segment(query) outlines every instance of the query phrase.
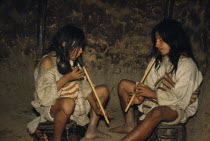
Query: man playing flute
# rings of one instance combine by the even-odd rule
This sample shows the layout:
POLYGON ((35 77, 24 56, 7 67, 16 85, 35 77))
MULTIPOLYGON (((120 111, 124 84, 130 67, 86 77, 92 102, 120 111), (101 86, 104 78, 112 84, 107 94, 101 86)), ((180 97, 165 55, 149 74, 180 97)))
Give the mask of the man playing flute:
MULTIPOLYGON (((83 126, 89 123, 85 136, 86 139, 103 138, 109 138, 110 136, 98 130, 97 127, 100 115, 103 115, 101 110, 98 106, 98 104, 95 99, 91 88, 87 80, 83 71, 80 67, 77 62, 77 58, 81 55, 84 49, 85 45, 85 36, 82 30, 76 27, 70 25, 66 25, 59 30, 53 39, 50 48, 46 52, 35 70, 34 74, 35 82, 35 94, 34 92, 35 100, 31 102, 33 106, 40 115, 40 116, 28 124, 29 131, 32 133, 36 130, 37 127, 40 122, 49 121, 54 121, 54 132, 53 141, 61 141, 61 136, 66 124, 69 119, 73 120, 79 125, 83 126), (88 115, 91 109, 90 120, 88 115)), ((107 86, 96 86, 95 89, 102 104, 105 105, 109 95, 109 91, 107 86)), ((109 115, 105 110, 106 116, 109 115)))
POLYGON ((134 123, 134 112, 133 107, 130 107, 126 113, 124 113, 125 117, 125 124, 119 127, 113 128, 109 131, 120 133, 128 133, 121 141, 143 141, 147 139, 158 124, 161 123, 171 125, 175 125, 181 123, 186 123, 188 119, 196 113, 198 105, 198 96, 199 88, 201 84, 203 78, 201 72, 198 70, 195 59, 192 53, 191 49, 184 31, 180 23, 174 20, 165 19, 154 27, 151 35, 153 44, 152 57, 156 59, 155 62, 147 76, 144 83, 140 83, 127 80, 121 80, 118 86, 118 91, 121 102, 122 107, 123 111, 127 105, 132 95, 135 93, 135 97, 132 104, 138 104, 138 110, 144 114, 140 117, 141 123, 135 127, 134 123))

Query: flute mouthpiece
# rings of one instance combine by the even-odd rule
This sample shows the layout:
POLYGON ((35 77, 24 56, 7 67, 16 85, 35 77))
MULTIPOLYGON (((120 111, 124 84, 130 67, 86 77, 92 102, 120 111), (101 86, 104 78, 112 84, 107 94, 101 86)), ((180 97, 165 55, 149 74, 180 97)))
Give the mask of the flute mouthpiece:
POLYGON ((77 60, 81 67, 85 66, 84 65, 83 61, 81 56, 80 55, 77 59, 77 60))

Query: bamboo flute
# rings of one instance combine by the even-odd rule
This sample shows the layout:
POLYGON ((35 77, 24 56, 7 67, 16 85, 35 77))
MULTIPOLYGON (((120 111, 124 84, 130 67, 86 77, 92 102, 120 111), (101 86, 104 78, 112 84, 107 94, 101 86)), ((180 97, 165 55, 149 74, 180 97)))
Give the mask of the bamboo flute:
POLYGON ((107 124, 109 124, 109 121, 107 117, 104 109, 98 96, 94 86, 93 85, 93 84, 85 67, 84 66, 81 58, 80 57, 78 61, 79 63, 83 69, 88 80, 93 91, 94 95, 96 99, 103 114, 107 124))
MULTIPOLYGON (((156 59, 154 57, 150 62, 147 68, 143 77, 140 82, 141 83, 143 83, 145 79, 150 71, 155 62, 156 59)), ((133 94, 125 110, 125 112, 127 112, 130 106, 133 101, 133 99, 134 99, 136 94, 133 94)))

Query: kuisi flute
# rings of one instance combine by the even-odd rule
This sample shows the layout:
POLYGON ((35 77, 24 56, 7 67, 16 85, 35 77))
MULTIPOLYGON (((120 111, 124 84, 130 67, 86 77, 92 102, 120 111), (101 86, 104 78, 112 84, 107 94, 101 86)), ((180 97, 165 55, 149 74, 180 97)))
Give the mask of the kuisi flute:
POLYGON ((107 117, 104 109, 101 103, 96 91, 94 86, 93 85, 93 84, 86 69, 84 65, 81 57, 79 57, 78 60, 78 62, 83 69, 88 80, 93 91, 95 97, 97 101, 102 112, 107 123, 108 125, 109 123, 109 121, 107 117))

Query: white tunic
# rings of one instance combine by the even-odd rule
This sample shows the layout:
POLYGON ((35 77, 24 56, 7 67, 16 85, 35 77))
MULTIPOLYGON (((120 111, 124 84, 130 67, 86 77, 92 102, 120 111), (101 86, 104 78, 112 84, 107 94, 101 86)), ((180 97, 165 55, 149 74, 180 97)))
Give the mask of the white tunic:
MULTIPOLYGON (((175 110, 180 111, 179 114, 182 113, 179 118, 181 123, 185 123, 189 117, 193 116, 196 113, 198 105, 198 98, 191 104, 190 105, 190 100, 193 93, 193 92, 197 90, 201 83, 203 78, 201 73, 194 62, 191 58, 180 58, 178 63, 178 67, 176 73, 171 75, 171 78, 175 83, 174 87, 168 90, 164 91, 155 87, 156 84, 165 74, 166 73, 170 72, 171 68, 171 64, 168 57, 166 55, 163 59, 163 60, 162 64, 158 70, 155 69, 155 65, 154 64, 146 79, 144 83, 157 93, 157 101, 158 105, 156 104, 150 106, 153 108, 159 105, 162 106, 168 106, 175 110)), ((147 113, 143 110, 143 107, 144 103, 139 106, 138 105, 139 110, 145 114, 147 113)), ((146 116, 144 115, 139 119, 142 119, 146 116)))
MULTIPOLYGON (((35 88, 34 96, 35 100, 31 102, 32 106, 40 113, 40 117, 38 117, 29 123, 28 124, 27 126, 30 132, 33 133, 37 127, 40 122, 43 122, 47 120, 43 115, 41 108, 52 106, 55 102, 60 96, 62 89, 62 87, 58 92, 56 82, 63 76, 58 72, 56 62, 56 58, 49 55, 52 59, 53 61, 53 65, 54 66, 49 69, 45 69, 45 67, 40 63, 34 72, 35 88)), ((77 98, 75 101, 75 108, 73 113, 71 117, 70 118, 75 121, 80 125, 84 126, 85 125, 90 122, 89 121, 88 114, 90 110, 90 105, 87 99, 86 98, 92 91, 92 90, 89 84, 86 79, 77 82, 79 82, 79 90, 77 98)), ((71 63, 73 63, 72 60, 71 63)))

